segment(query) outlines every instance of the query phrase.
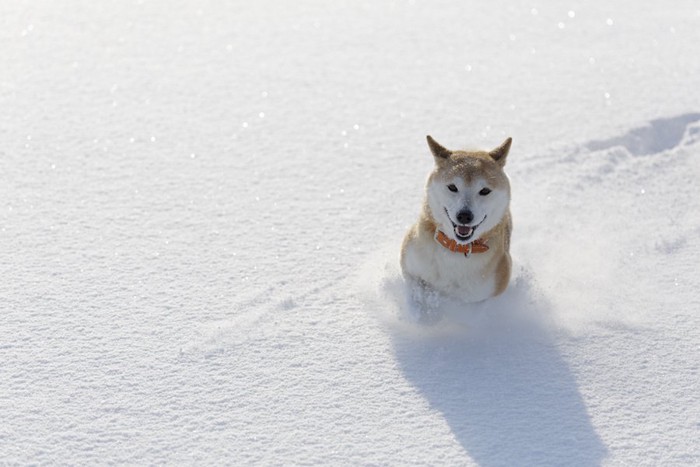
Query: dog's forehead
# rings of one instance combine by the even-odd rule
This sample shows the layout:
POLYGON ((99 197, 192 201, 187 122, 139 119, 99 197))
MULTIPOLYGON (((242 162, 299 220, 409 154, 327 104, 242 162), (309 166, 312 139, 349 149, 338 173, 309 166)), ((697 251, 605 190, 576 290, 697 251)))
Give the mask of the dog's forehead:
POLYGON ((455 151, 451 156, 445 172, 443 172, 445 179, 459 177, 468 182, 481 178, 494 182, 499 179, 502 174, 501 168, 498 165, 487 152, 477 152, 455 151))

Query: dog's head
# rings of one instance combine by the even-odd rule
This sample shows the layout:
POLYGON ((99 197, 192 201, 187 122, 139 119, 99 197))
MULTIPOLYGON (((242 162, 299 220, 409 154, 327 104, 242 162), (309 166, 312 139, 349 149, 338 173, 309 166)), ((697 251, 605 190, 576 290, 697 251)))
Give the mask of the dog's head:
POLYGON ((498 147, 490 151, 450 151, 439 144, 432 137, 427 136, 428 144, 435 160, 435 168, 429 177, 427 187, 427 202, 433 217, 440 229, 460 243, 470 243, 499 224, 508 210, 510 201, 510 186, 508 177, 503 170, 512 141, 509 137, 498 147))

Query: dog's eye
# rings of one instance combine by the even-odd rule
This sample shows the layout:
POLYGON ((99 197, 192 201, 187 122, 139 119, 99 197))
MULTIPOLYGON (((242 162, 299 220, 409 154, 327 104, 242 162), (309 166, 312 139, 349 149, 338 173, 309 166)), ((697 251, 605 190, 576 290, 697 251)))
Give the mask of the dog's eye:
POLYGON ((481 196, 485 196, 491 193, 491 189, 487 188, 482 188, 479 193, 481 196))
POLYGON ((458 191, 457 187, 453 184, 451 184, 447 186, 450 191, 454 192, 458 192, 458 191))

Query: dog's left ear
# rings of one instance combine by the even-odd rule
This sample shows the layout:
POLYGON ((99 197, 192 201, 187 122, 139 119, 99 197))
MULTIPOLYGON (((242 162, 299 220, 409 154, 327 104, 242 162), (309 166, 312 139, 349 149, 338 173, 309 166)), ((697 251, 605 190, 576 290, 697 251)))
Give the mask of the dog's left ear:
POLYGON ((496 148, 489 152, 489 154, 501 167, 505 166, 506 159, 510 149, 512 141, 512 137, 508 137, 500 146, 496 148))

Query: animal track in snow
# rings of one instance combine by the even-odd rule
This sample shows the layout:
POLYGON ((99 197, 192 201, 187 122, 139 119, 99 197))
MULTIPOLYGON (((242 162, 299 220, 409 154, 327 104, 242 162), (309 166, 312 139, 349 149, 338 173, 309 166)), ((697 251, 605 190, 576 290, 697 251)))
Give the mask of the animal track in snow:
POLYGON ((689 144, 700 139, 700 113, 687 113, 675 117, 654 119, 646 125, 635 128, 620 136, 604 140, 594 140, 584 146, 590 151, 597 151, 611 149, 618 146, 623 147, 631 154, 637 156, 642 156, 662 152, 683 145, 689 144))

